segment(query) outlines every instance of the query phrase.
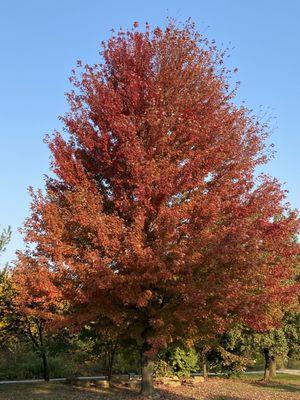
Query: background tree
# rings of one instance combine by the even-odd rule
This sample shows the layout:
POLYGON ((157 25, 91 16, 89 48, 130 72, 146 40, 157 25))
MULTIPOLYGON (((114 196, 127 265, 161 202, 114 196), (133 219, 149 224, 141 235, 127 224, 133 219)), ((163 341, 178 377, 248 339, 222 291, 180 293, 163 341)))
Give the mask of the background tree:
POLYGON ((282 315, 274 315, 275 305, 288 298, 292 300, 297 289, 292 282, 297 245, 290 240, 300 226, 297 216, 284 201, 285 193, 277 181, 264 175, 256 180, 255 173, 256 167, 266 162, 269 156, 265 143, 268 127, 261 123, 245 108, 234 105, 234 93, 228 82, 230 72, 223 66, 224 54, 198 33, 190 22, 180 28, 171 21, 164 31, 159 28, 140 33, 137 28, 129 32, 122 31, 103 44, 101 64, 85 66, 81 75, 71 77, 75 89, 68 95, 70 110, 63 118, 65 134, 57 133, 47 139, 52 155, 52 170, 56 177, 46 179, 46 191, 33 194, 32 213, 24 226, 25 239, 29 245, 24 265, 44 283, 31 296, 47 305, 40 313, 51 313, 51 304, 62 298, 67 306, 63 323, 78 326, 104 319, 117 328, 125 325, 128 337, 134 339, 141 350, 142 370, 142 393, 151 394, 153 389, 152 375, 155 353, 176 338, 190 334, 202 324, 214 332, 221 332, 236 320, 261 328, 276 324, 282 315))
POLYGON ((287 313, 284 320, 285 322, 283 327, 288 348, 288 355, 287 353, 288 358, 296 359, 296 360, 300 361, 300 313, 296 311, 292 311, 287 313))
POLYGON ((90 342, 90 347, 89 352, 98 362, 100 364, 101 360, 104 367, 104 371, 106 375, 108 380, 112 380, 111 379, 113 372, 114 364, 116 357, 118 353, 121 349, 124 344, 122 340, 121 332, 116 331, 113 326, 111 327, 108 323, 104 321, 100 321, 100 323, 92 324, 83 328, 80 334, 80 339, 84 341, 89 340, 90 342))
POLYGON ((0 324, 0 345, 3 349, 5 346, 10 347, 10 344, 15 341, 15 336, 14 338, 16 319, 16 311, 13 302, 13 291, 10 276, 8 271, 5 267, 0 273, 0 317, 1 315, 0 324))
MULTIPOLYGON (((12 288, 11 288, 7 266, 2 266, 2 268, 0 271, 0 337, 1 345, 8 341, 7 332, 7 328, 10 324, 8 316, 12 309, 12 288)), ((9 227, 0 234, 0 254, 5 251, 5 246, 9 243, 11 236, 11 228, 9 227)))
POLYGON ((286 313, 284 318, 282 327, 278 329, 272 329, 266 332, 256 333, 253 336, 253 346, 257 349, 264 355, 265 363, 264 379, 268 380, 276 376, 276 362, 278 357, 285 358, 289 357, 292 358, 299 358, 300 352, 300 334, 299 313, 295 311, 286 313))
POLYGON ((27 258, 20 256, 19 265, 13 270, 11 278, 13 290, 13 298, 12 300, 14 311, 10 318, 16 329, 28 338, 31 342, 35 351, 41 359, 43 368, 43 377, 45 381, 49 381, 50 377, 50 372, 48 358, 50 345, 57 340, 62 340, 64 331, 59 334, 50 328, 53 320, 53 315, 58 314, 64 305, 56 290, 50 280, 48 270, 33 264, 29 266, 24 264, 27 258))
POLYGON ((11 227, 8 227, 6 230, 2 231, 1 235, 0 233, 0 254, 5 251, 5 247, 9 242, 11 238, 11 227))
POLYGON ((228 374, 238 374, 244 371, 247 366, 254 365, 255 361, 262 355, 264 359, 264 380, 268 380, 274 378, 276 374, 276 364, 279 358, 282 364, 288 359, 299 359, 300 353, 300 334, 299 313, 296 309, 286 312, 281 326, 275 329, 270 329, 263 332, 256 332, 252 329, 243 325, 238 325, 218 337, 208 353, 208 357, 215 371, 219 371, 228 374))

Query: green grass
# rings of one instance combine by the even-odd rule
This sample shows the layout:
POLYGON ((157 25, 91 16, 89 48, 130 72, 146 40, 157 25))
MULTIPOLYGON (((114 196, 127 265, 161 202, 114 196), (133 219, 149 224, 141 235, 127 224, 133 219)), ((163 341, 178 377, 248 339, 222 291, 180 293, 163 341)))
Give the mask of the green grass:
MULTIPOLYGON (((280 373, 279 375, 279 373, 270 381, 280 383, 288 383, 293 384, 300 387, 300 375, 295 375, 280 373)), ((241 380, 254 381, 261 381, 263 378, 263 374, 251 374, 247 375, 243 375, 241 380)))

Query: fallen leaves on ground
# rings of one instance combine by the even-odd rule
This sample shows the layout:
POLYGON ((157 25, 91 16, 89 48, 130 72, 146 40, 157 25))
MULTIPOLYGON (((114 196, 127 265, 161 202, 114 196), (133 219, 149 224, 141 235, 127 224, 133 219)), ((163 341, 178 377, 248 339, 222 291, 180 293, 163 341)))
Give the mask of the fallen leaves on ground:
MULTIPOLYGON (((161 384, 157 384, 154 399, 161 400, 299 400, 300 390, 300 382, 274 382, 266 383, 256 380, 229 380, 216 378, 203 382, 186 384, 181 386, 172 387, 161 384)), ((147 400, 134 391, 129 389, 121 385, 117 385, 108 390, 95 388, 73 387, 66 384, 58 383, 44 383, 42 384, 0 385, 0 400, 124 400, 147 400)))

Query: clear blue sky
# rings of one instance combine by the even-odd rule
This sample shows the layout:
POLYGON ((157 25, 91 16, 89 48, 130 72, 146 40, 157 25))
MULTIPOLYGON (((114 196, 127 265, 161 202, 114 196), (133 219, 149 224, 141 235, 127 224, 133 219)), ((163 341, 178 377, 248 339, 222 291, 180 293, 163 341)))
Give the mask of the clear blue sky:
POLYGON ((216 41, 232 48, 230 63, 239 68, 238 79, 242 82, 238 98, 245 100, 248 106, 256 110, 262 105, 267 112, 276 118, 276 127, 271 138, 277 149, 276 159, 266 167, 266 171, 282 180, 289 191, 288 197, 293 207, 300 207, 299 161, 300 139, 300 0, 294 0, 165 0, 137 1, 129 0, 99 1, 93 0, 1 0, 0 5, 0 164, 1 195, 0 200, 0 226, 4 227, 10 224, 14 230, 13 239, 1 261, 12 260, 16 249, 22 247, 22 240, 17 231, 28 213, 29 205, 28 186, 41 187, 43 183, 43 174, 47 173, 49 154, 43 142, 44 135, 59 127, 57 116, 64 113, 66 109, 64 93, 68 88, 68 77, 78 58, 89 63, 97 61, 100 42, 109 36, 111 28, 130 27, 136 20, 143 24, 146 20, 153 26, 164 24, 165 18, 170 15, 182 21, 191 16, 197 24, 198 28, 216 41))

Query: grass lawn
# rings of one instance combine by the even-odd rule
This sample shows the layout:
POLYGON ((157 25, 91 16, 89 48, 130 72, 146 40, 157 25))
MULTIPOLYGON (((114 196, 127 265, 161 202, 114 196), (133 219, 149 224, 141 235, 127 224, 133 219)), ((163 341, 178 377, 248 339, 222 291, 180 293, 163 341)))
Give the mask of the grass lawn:
MULTIPOLYGON (((198 383, 193 386, 183 385, 176 387, 169 387, 161 385, 157 386, 156 399, 169 400, 300 400, 300 376, 284 375, 280 375, 271 382, 267 383, 260 382, 261 376, 251 375, 253 376, 246 376, 241 379, 223 379, 211 378, 207 381, 198 383)), ((0 385, 0 400, 106 400, 139 399, 138 393, 121 386, 116 386, 108 390, 92 388, 74 387, 61 383, 36 383, 34 384, 18 384, 0 385)))

